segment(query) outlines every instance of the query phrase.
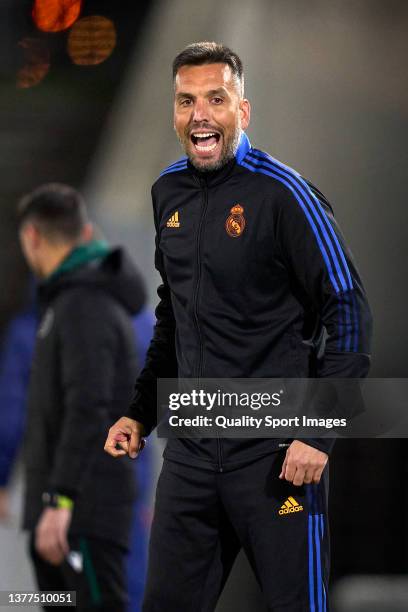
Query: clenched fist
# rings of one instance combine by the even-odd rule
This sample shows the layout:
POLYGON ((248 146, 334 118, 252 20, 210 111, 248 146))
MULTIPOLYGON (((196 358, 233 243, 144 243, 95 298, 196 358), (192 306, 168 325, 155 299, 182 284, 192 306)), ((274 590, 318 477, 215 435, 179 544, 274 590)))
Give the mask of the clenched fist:
POLYGON ((298 440, 294 440, 287 450, 285 458, 279 478, 291 482, 296 486, 313 483, 315 484, 319 483, 324 468, 328 460, 327 454, 298 440))
POLYGON ((132 458, 136 458, 143 449, 145 445, 145 439, 142 437, 145 432, 142 424, 134 420, 127 417, 122 417, 110 428, 104 448, 106 452, 114 457, 122 456, 127 454, 132 458))

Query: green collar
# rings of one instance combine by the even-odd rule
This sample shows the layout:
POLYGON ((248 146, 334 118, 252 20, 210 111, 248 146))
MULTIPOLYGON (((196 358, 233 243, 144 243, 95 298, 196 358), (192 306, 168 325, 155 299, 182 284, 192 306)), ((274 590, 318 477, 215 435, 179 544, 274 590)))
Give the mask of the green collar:
POLYGON ((108 243, 102 240, 94 240, 83 244, 82 244, 72 250, 52 274, 48 277, 46 282, 51 281, 65 273, 81 267, 90 261, 104 258, 109 253, 110 249, 108 243))

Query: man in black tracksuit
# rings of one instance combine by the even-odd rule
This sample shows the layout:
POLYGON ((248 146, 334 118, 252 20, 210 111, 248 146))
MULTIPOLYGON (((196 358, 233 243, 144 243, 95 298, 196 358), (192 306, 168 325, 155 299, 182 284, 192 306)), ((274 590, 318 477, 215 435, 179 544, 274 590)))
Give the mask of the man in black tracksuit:
MULTIPOLYGON (((359 276, 324 196, 298 173, 251 146, 244 132, 249 122, 250 107, 243 95, 242 63, 236 54, 216 43, 200 43, 188 46, 174 61, 175 104, 174 113, 175 130, 188 156, 169 166, 152 187, 156 237, 156 266, 162 276, 155 334, 129 410, 110 430, 105 449, 115 456, 128 453, 135 458, 142 440, 156 424, 155 385, 158 377, 219 378, 363 377, 368 373, 371 317, 359 276), (323 358, 316 360, 315 340, 325 327, 327 338, 323 358)), ((329 565, 327 510, 327 460, 333 441, 324 438, 282 441, 274 439, 169 439, 158 487, 150 546, 149 571, 143 610, 147 612, 212 612, 238 551, 243 546, 271 611, 322 612, 328 609, 327 588, 329 565)))
POLYGON ((77 594, 77 609, 125 612, 127 601, 125 567, 136 489, 134 471, 129 461, 117 463, 102 452, 106 428, 120 416, 128 404, 137 367, 132 318, 144 305, 145 293, 141 277, 126 253, 120 249, 111 250, 105 242, 91 240, 91 229, 81 197, 73 188, 62 185, 47 185, 39 188, 23 199, 20 208, 20 237, 25 256, 31 268, 41 279, 39 286, 40 321, 29 388, 28 413, 25 447, 25 469, 24 528, 31 532, 31 554, 38 585, 41 590, 75 590, 77 594))

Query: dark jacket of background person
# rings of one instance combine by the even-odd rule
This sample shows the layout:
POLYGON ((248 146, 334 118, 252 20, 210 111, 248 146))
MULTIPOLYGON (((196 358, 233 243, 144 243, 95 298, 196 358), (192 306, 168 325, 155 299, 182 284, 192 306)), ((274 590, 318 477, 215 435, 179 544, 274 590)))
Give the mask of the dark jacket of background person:
MULTIPOLYGON (((0 356, 0 487, 8 487, 20 449, 26 417, 27 390, 38 321, 35 303, 28 306, 10 322, 3 339, 0 356)), ((153 449, 148 445, 132 465, 137 482, 138 494, 133 506, 134 512, 132 531, 130 541, 130 551, 127 557, 127 565, 129 604, 129 611, 140 612, 146 575, 148 538, 151 515, 151 488, 154 481, 153 466, 153 449)), ((153 313, 149 307, 144 307, 132 320, 139 369, 143 364, 152 335, 155 320, 153 313)))
POLYGON ((143 282, 124 250, 116 249, 101 259, 95 259, 84 244, 75 250, 64 263, 39 289, 41 320, 38 332, 29 391, 25 454, 26 489, 23 525, 26 529, 34 530, 42 510, 42 492, 47 491, 67 495, 75 501, 70 533, 102 537, 127 547, 132 515, 132 506, 136 493, 134 474, 130 460, 116 462, 103 451, 106 430, 123 412, 128 403, 137 369, 137 358, 131 317, 141 309, 145 300, 143 282))

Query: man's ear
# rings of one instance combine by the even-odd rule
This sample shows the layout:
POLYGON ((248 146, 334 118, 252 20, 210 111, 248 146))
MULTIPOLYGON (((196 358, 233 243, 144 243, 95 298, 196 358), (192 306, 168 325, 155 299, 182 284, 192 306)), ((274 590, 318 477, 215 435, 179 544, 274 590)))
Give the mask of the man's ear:
POLYGON ((41 234, 37 227, 33 223, 28 223, 23 227, 21 231, 25 236, 26 240, 33 249, 37 249, 41 242, 42 238, 41 234))
POLYGON ((246 98, 242 98, 239 103, 241 118, 241 126, 244 131, 246 130, 249 125, 250 121, 250 117, 251 109, 250 102, 246 98))
POLYGON ((91 241, 94 237, 94 227, 92 223, 91 222, 87 222, 84 226, 81 233, 81 238, 83 242, 87 242, 91 241))

